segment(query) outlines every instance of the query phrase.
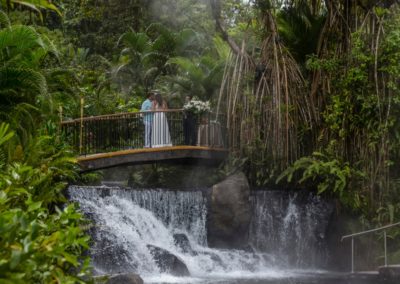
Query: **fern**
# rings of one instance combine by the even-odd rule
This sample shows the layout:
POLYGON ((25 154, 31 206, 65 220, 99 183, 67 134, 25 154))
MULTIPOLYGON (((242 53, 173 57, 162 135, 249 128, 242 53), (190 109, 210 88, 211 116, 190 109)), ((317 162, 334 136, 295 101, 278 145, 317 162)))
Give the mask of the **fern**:
POLYGON ((310 183, 316 185, 318 190, 318 194, 321 194, 327 191, 337 194, 340 198, 344 195, 349 181, 351 177, 356 175, 360 177, 363 176, 362 172, 350 168, 349 163, 342 163, 336 159, 330 158, 322 153, 318 152, 314 152, 311 156, 303 157, 296 161, 292 166, 288 168, 277 178, 276 183, 281 182, 285 177, 288 183, 292 182, 295 176, 298 184, 310 183))

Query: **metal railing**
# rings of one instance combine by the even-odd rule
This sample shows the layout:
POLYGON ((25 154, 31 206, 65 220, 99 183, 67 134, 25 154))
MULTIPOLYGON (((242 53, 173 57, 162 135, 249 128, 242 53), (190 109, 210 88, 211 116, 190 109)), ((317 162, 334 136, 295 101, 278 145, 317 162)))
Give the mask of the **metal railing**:
POLYGON ((354 273, 354 265, 355 261, 354 256, 354 251, 355 247, 354 242, 354 238, 357 237, 380 231, 383 231, 384 249, 384 266, 388 266, 387 257, 387 235, 386 230, 387 230, 396 226, 400 226, 400 222, 399 222, 397 223, 396 223, 384 226, 374 229, 364 231, 348 235, 342 236, 341 241, 345 240, 346 239, 351 238, 351 272, 354 273))
POLYGON ((180 109, 172 110, 139 112, 125 113, 86 117, 61 122, 61 128, 65 139, 71 145, 82 155, 101 153, 130 149, 139 149, 147 147, 161 147, 191 145, 196 146, 207 146, 213 148, 227 148, 226 139, 225 116, 220 114, 218 117, 212 113, 200 116, 188 113, 180 109))

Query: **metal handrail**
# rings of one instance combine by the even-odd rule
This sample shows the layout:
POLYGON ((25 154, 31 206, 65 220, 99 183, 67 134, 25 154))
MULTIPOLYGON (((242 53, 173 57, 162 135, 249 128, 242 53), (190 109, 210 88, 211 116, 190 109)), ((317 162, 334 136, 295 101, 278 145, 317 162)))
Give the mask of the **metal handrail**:
POLYGON ((377 228, 351 234, 342 236, 341 241, 342 241, 348 238, 351 238, 351 272, 354 273, 354 238, 357 237, 380 231, 383 231, 384 235, 384 256, 385 262, 384 266, 386 267, 388 265, 387 260, 387 237, 386 230, 392 228, 396 226, 400 226, 400 222, 388 225, 377 228))
POLYGON ((155 110, 113 114, 85 117, 82 115, 78 119, 62 121, 60 125, 61 132, 66 142, 79 151, 79 155, 93 154, 135 148, 142 148, 146 146, 145 139, 149 139, 143 117, 144 119, 148 115, 163 112, 165 116, 168 132, 162 132, 164 128, 157 128, 157 131, 152 130, 151 133, 161 132, 156 137, 168 137, 171 143, 164 144, 168 145, 172 144, 176 146, 191 145, 215 147, 226 147, 225 135, 226 131, 224 127, 224 115, 220 115, 220 123, 217 125, 215 121, 209 121, 212 113, 208 113, 204 115, 194 115, 189 118, 183 109, 171 109, 167 110, 155 110))
POLYGON ((79 118, 61 121, 61 124, 69 124, 79 122, 82 120, 85 121, 98 120, 115 118, 119 118, 129 116, 145 114, 151 113, 162 112, 180 112, 184 110, 182 109, 168 109, 166 110, 155 110, 143 111, 129 112, 117 113, 109 114, 94 116, 90 116, 79 118))
MULTIPOLYGON (((166 113, 171 112, 182 112, 185 110, 181 108, 182 109, 177 109, 155 110, 142 111, 130 112, 126 112, 109 114, 93 116, 87 116, 85 117, 66 120, 61 120, 61 125, 71 124, 76 123, 83 121, 100 120, 107 119, 111 119, 115 118, 116 119, 125 117, 130 116, 138 115, 142 115, 151 113, 162 112, 166 113)), ((211 120, 214 121, 219 121, 218 115, 215 120, 211 120)), ((213 114, 215 113, 211 112, 209 113, 213 114)), ((221 112, 219 115, 223 115, 221 112)))

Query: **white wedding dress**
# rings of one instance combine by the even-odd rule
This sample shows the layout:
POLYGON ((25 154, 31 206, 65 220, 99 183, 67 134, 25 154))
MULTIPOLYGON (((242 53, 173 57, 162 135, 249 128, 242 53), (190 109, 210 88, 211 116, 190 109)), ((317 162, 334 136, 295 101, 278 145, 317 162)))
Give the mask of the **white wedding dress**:
MULTIPOLYGON (((164 112, 155 112, 153 116, 152 129, 151 134, 151 144, 153 148, 164 147, 172 146, 172 144, 169 129, 167 118, 164 112)), ((156 107, 156 110, 161 110, 160 108, 156 107)))

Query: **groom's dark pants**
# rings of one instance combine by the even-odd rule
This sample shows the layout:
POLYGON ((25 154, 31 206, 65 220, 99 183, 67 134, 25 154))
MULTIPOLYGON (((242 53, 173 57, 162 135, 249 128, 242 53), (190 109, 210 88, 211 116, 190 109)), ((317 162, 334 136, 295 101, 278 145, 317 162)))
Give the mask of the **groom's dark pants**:
POLYGON ((190 113, 187 113, 183 120, 183 124, 184 138, 185 145, 196 145, 197 135, 197 120, 195 115, 190 113))

